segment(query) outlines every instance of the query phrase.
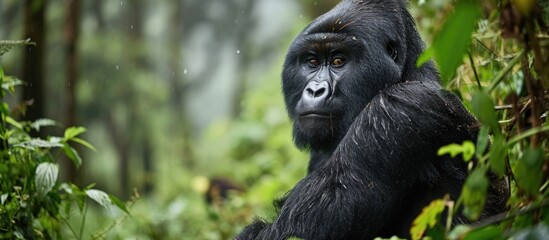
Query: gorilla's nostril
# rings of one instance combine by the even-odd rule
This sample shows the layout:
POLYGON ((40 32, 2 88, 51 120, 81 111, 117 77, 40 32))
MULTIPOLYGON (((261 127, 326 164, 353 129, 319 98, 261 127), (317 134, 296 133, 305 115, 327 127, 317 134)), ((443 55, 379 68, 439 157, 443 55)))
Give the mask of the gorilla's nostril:
POLYGON ((325 91, 326 93, 325 88, 321 88, 319 89, 315 92, 315 93, 313 97, 318 97, 324 95, 325 91))
POLYGON ((306 91, 308 95, 309 96, 314 98, 315 96, 315 91, 313 89, 309 88, 307 88, 306 91))

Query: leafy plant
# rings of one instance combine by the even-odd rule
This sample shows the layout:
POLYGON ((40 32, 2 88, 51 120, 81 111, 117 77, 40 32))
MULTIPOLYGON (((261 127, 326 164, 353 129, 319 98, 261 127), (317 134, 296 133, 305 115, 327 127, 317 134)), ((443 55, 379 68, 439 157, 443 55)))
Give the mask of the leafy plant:
POLYGON ((499 239, 503 238, 536 239, 549 233, 549 203, 548 197, 549 173, 549 122, 547 116, 549 109, 549 41, 548 33, 549 9, 545 1, 524 0, 518 1, 499 1, 491 0, 479 1, 459 0, 436 37, 433 46, 424 53, 418 62, 418 65, 434 56, 440 67, 445 85, 461 96, 482 125, 476 144, 471 143, 453 144, 440 149, 439 154, 463 155, 466 160, 474 155, 478 160, 469 162, 470 174, 465 183, 460 199, 440 199, 427 206, 414 223, 418 223, 411 230, 412 239, 420 239, 424 237, 455 239, 499 239), (508 202, 509 211, 490 218, 477 221, 484 206, 490 171, 509 180, 511 195, 508 202), (460 210, 474 223, 456 226, 451 220, 452 214, 460 210), (447 206, 450 217, 450 222, 439 219, 433 225, 433 216, 442 213, 444 201, 457 202, 447 206), (479 23, 475 33, 468 27, 475 22, 479 23), (442 236, 440 231, 428 231, 442 228, 442 236), (482 17, 480 9, 487 15, 482 17))
POLYGON ((77 143, 94 150, 93 146, 79 137, 87 130, 81 127, 71 127, 66 129, 63 137, 51 136, 44 139, 32 136, 31 131, 56 124, 53 120, 42 119, 32 122, 22 122, 12 118, 10 108, 3 98, 8 94, 14 92, 16 86, 23 82, 11 76, 5 76, 2 68, 0 68, 1 98, 0 110, 0 239, 57 239, 62 238, 61 226, 68 226, 74 238, 82 239, 84 225, 88 206, 87 199, 91 199, 107 209, 115 207, 127 212, 126 205, 115 197, 97 189, 92 189, 93 185, 81 189, 71 182, 59 182, 59 166, 58 161, 63 153, 79 168, 83 162, 79 154, 71 144, 77 143), (67 219, 73 215, 72 204, 76 204, 81 216, 79 229, 67 219))

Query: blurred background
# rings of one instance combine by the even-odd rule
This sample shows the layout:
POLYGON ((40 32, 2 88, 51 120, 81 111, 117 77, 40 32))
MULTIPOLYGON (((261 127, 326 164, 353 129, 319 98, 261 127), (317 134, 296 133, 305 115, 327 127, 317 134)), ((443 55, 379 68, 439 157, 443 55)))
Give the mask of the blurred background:
MULTIPOLYGON (((1 0, 0 5, 0 40, 31 39, 37 46, 15 48, 0 58, 5 74, 15 76, 27 82, 11 100, 20 110, 19 119, 35 120, 41 118, 54 119, 59 126, 45 130, 47 135, 61 135, 63 129, 70 126, 82 126, 88 129, 84 137, 98 150, 79 149, 84 160, 83 166, 77 170, 66 160, 61 164, 62 178, 83 187, 95 183, 97 188, 113 194, 128 203, 131 215, 91 205, 82 235, 90 238, 189 239, 229 239, 257 215, 268 219, 274 213, 271 207, 272 200, 283 196, 306 172, 308 156, 293 146, 290 123, 286 113, 280 88, 281 67, 286 50, 293 38, 313 19, 337 4, 338 0, 156 0, 97 0, 89 1, 67 0, 1 0)), ((427 43, 431 36, 448 0, 411 1, 411 10, 427 43)))

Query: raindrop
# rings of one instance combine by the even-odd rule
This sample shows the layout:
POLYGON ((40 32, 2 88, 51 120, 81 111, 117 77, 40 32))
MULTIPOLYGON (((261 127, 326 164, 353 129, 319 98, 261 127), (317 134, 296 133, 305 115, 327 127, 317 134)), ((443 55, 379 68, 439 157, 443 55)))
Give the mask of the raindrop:
POLYGON ((130 25, 130 28, 133 29, 133 25, 130 25))
POLYGON ((240 54, 240 50, 236 50, 236 53, 239 54, 240 54))
POLYGON ((123 1, 120 1, 120 5, 122 6, 123 5, 123 1))
POLYGON ((187 75, 188 71, 187 69, 184 69, 183 74, 186 75, 187 75))
POLYGON ((119 70, 119 65, 116 65, 116 70, 119 70))

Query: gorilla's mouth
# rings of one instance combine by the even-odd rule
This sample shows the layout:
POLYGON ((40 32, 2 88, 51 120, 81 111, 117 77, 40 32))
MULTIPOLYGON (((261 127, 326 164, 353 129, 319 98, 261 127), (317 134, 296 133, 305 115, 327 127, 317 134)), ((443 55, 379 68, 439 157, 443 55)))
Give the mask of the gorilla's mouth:
POLYGON ((306 112, 299 114, 299 118, 301 119, 305 119, 322 118, 329 118, 333 115, 331 113, 321 112, 306 112))

